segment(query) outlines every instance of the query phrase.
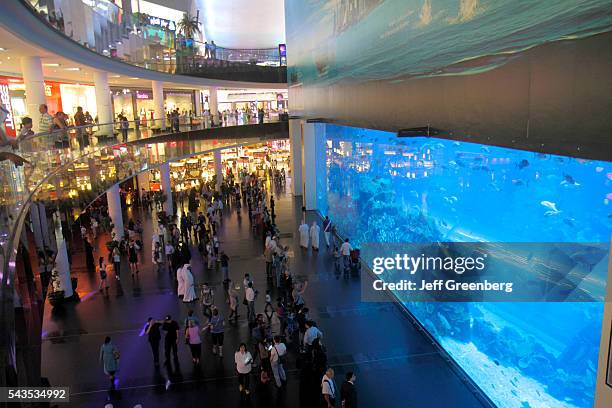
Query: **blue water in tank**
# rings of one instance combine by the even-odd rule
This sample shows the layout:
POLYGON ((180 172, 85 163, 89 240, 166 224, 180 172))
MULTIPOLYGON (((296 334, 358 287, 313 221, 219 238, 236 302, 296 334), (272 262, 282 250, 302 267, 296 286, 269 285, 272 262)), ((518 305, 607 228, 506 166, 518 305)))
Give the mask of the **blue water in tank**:
MULTIPOLYGON (((393 133, 332 125, 320 125, 326 130, 317 134, 317 155, 318 169, 317 205, 323 215, 329 214, 341 235, 348 236, 355 247, 367 242, 417 242, 440 241, 471 242, 609 242, 612 229, 612 163, 586 160, 476 144, 428 138, 399 138, 393 133)), ((603 303, 412 303, 405 305, 488 396, 499 407, 589 407, 593 405, 603 308, 603 303)))

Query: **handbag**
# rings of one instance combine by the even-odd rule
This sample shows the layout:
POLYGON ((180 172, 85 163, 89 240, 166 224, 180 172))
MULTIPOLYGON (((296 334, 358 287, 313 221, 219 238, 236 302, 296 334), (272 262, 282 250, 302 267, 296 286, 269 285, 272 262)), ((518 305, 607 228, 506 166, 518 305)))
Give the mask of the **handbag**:
POLYGON ((248 305, 248 302, 245 296, 243 299, 243 305, 248 305))

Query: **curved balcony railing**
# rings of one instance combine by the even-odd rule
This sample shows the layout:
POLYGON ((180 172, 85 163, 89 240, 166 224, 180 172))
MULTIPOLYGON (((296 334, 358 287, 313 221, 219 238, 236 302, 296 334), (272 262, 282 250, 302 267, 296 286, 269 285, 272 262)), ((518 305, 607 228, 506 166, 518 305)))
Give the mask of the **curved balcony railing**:
MULTIPOLYGON (((15 308, 25 299, 32 299, 27 293, 20 293, 27 285, 15 276, 20 261, 18 247, 23 238, 21 232, 31 205, 36 202, 44 204, 43 208, 51 209, 54 215, 50 218, 58 244, 66 232, 62 232, 62 216, 68 214, 76 216, 111 186, 164 163, 215 150, 287 137, 288 131, 286 123, 276 121, 260 123, 227 121, 218 127, 212 127, 206 116, 185 119, 178 126, 179 133, 173 132, 169 125, 164 129, 164 122, 144 124, 131 122, 127 132, 127 143, 123 143, 125 131, 121 130, 122 123, 91 125, 35 135, 20 141, 15 153, 30 163, 23 166, 16 166, 8 160, 0 161, 0 180, 2 187, 0 194, 0 233, 0 322, 3 328, 0 338, 0 356, 5 363, 6 372, 15 371, 20 360, 15 357, 15 330, 16 324, 15 308)), ((7 378, 0 376, 0 385, 7 385, 7 378)))
MULTIPOLYGON (((103 157, 107 161, 119 156, 115 152, 121 152, 133 142, 142 142, 135 144, 147 146, 146 140, 166 140, 171 137, 180 139, 181 147, 185 143, 192 143, 194 149, 199 148, 203 135, 201 131, 207 129, 224 129, 217 132, 220 137, 237 133, 228 130, 245 125, 258 125, 258 119, 231 115, 220 123, 212 123, 210 116, 196 117, 179 117, 178 122, 165 119, 143 122, 138 121, 97 124, 69 128, 27 137, 20 141, 15 153, 28 162, 23 166, 17 167, 9 161, 0 162, 0 179, 2 190, 0 196, 0 244, 3 256, 10 247, 11 234, 19 220, 25 204, 34 197, 49 199, 68 198, 74 195, 75 190, 82 192, 88 190, 81 185, 73 186, 64 186, 64 181, 51 178, 61 169, 72 163, 74 175, 79 174, 88 166, 79 166, 80 160, 103 157), (114 154, 105 157, 104 152, 114 154)), ((86 173, 90 180, 106 180, 108 176, 98 176, 95 172, 86 173)), ((263 124, 279 121, 278 117, 270 119, 264 117, 263 124)))
POLYGON ((225 80, 276 83, 287 83, 286 67, 282 65, 278 48, 254 49, 230 49, 200 42, 177 35, 175 23, 171 21, 126 11, 110 0, 64 0, 60 3, 38 0, 20 0, 40 21, 64 36, 86 48, 101 55, 139 67, 169 74, 179 74, 225 80))

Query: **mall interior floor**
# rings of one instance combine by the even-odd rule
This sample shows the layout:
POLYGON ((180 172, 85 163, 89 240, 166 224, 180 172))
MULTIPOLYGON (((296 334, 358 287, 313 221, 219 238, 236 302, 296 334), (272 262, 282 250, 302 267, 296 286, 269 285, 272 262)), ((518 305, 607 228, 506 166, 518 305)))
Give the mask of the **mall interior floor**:
MULTIPOLYGON (((224 355, 222 359, 212 355, 209 337, 203 336, 202 368, 193 368, 188 347, 179 341, 179 366, 172 369, 154 367, 148 342, 142 332, 147 316, 159 319, 170 313, 181 325, 188 310, 192 308, 203 322, 199 304, 185 305, 176 297, 174 281, 166 270, 157 271, 151 261, 151 238, 155 222, 150 215, 130 208, 124 218, 142 219, 144 227, 144 245, 139 276, 132 280, 125 259, 120 283, 109 275, 111 286, 108 297, 97 291, 98 275, 85 269, 84 255, 75 243, 73 275, 77 277, 81 301, 54 308, 47 304, 45 308, 42 349, 42 371, 52 385, 70 386, 70 405, 77 407, 101 407, 111 398, 115 407, 132 407, 139 402, 144 407, 182 407, 197 406, 220 407, 313 407, 300 392, 300 374, 296 366, 296 348, 291 345, 287 366, 288 385, 278 392, 273 385, 261 386, 253 374, 250 398, 240 397, 232 355, 239 343, 249 339, 245 306, 240 305, 240 318, 237 325, 226 325, 224 355), (99 362, 99 349, 106 335, 110 336, 121 352, 118 375, 118 391, 108 394, 108 381, 99 362)), ((339 388, 347 371, 356 371, 359 405, 363 407, 481 407, 479 401, 427 339, 395 304, 362 302, 359 278, 345 279, 334 274, 332 255, 323 244, 320 253, 300 249, 296 229, 302 216, 301 199, 296 200, 289 194, 279 193, 277 199, 276 212, 282 243, 291 247, 291 268, 298 280, 308 281, 305 299, 311 315, 323 332, 329 363, 336 371, 336 381, 339 388)), ((221 246, 230 258, 230 275, 233 281, 241 282, 245 272, 251 273, 258 293, 256 312, 263 311, 266 280, 261 238, 253 232, 244 207, 240 218, 233 208, 226 209, 220 234, 221 246)), ((215 303, 226 317, 228 312, 219 271, 204 272, 197 249, 192 247, 192 262, 196 283, 210 282, 215 288, 215 303)), ((98 237, 95 258, 107 254, 104 245, 109 236, 98 237)), ((306 213, 307 219, 314 220, 315 213, 306 213)))

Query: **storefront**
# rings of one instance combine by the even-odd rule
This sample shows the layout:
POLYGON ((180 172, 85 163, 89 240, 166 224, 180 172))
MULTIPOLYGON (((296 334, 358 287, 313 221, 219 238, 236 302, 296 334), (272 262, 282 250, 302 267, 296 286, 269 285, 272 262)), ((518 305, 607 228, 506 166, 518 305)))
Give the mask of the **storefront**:
POLYGON ((73 84, 62 83, 59 84, 61 99, 62 111, 67 114, 72 118, 76 112, 78 107, 82 107, 84 112, 89 112, 91 116, 95 118, 97 115, 97 107, 94 86, 89 85, 73 84))
POLYGON ((133 121, 135 119, 134 114, 134 104, 133 100, 134 94, 128 89, 119 89, 111 88, 112 95, 114 116, 115 120, 118 120, 118 116, 121 114, 127 117, 128 121, 133 121))
MULTIPOLYGON (((261 176, 265 175, 265 169, 270 167, 287 171, 289 170, 290 145, 288 140, 279 140, 265 143, 261 143, 244 147, 240 146, 223 150, 221 155, 223 171, 227 174, 230 170, 236 175, 244 168, 250 173, 255 173, 261 176)), ((184 191, 193 188, 198 188, 204 183, 211 181, 215 173, 214 157, 212 153, 206 153, 178 161, 169 163, 171 185, 174 191, 184 191)), ((151 169, 149 180, 149 191, 157 191, 161 190, 161 181, 159 169, 151 169)))
MULTIPOLYGON (((11 117, 6 120, 14 123, 15 130, 19 130, 19 125, 23 117, 27 116, 27 108, 25 86, 22 78, 16 77, 6 77, 0 76, 0 88, 3 106, 11 113, 11 117)), ((53 115, 59 111, 64 111, 64 98, 69 101, 75 100, 72 89, 67 89, 63 92, 61 88, 64 84, 52 81, 45 81, 44 86, 47 107, 50 114, 53 115)), ((94 92, 93 107, 95 113, 95 94, 94 92)), ((12 132, 7 125, 8 134, 12 136, 12 132)), ((67 113, 71 114, 73 112, 69 111, 67 113)))
POLYGON ((135 93, 136 107, 141 123, 146 126, 146 122, 154 118, 154 113, 155 109, 153 99, 152 91, 146 90, 136 90, 135 93))
MULTIPOLYGON (((152 90, 146 89, 111 88, 115 119, 120 112, 132 121, 139 117, 142 126, 147 126, 147 122, 154 118, 155 107, 152 90)), ((170 90, 164 92, 164 108, 166 112, 179 108, 179 113, 184 114, 194 113, 194 91, 170 90)))
POLYGON ((164 91, 165 99, 165 107, 166 111, 170 111, 178 109, 181 114, 185 113, 187 114, 195 112, 194 105, 194 91, 164 91))

